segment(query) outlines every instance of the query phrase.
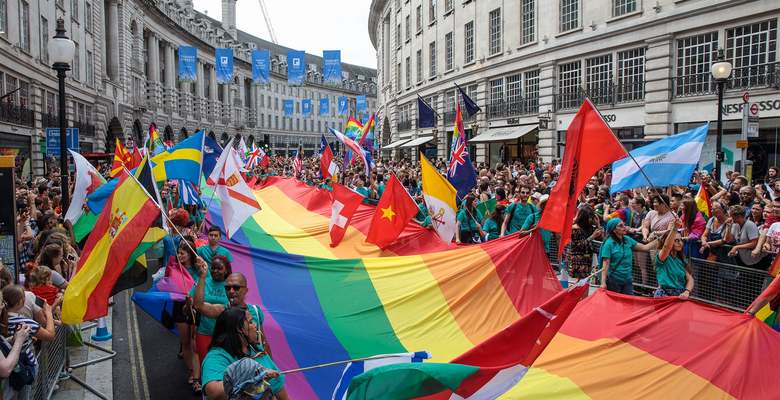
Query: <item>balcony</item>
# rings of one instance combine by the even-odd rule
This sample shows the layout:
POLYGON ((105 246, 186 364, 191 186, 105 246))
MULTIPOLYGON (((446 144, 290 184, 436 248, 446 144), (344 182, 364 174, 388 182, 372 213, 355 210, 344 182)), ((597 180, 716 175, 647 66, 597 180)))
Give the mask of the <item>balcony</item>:
POLYGON ((34 125, 34 112, 26 107, 17 106, 12 103, 6 103, 8 102, 0 104, 0 121, 31 127, 34 125))
POLYGON ((42 128, 44 128, 57 127, 59 124, 58 115, 54 114, 44 113, 43 112, 41 118, 42 128))
POLYGON ((397 122, 397 130, 400 131, 406 131, 411 130, 412 126, 412 120, 404 120, 397 122))
POLYGON ((555 95, 555 103, 558 110, 578 109, 587 96, 596 105, 602 105, 613 106, 619 104, 635 103, 644 101, 645 87, 645 83, 642 79, 618 84, 609 83, 588 86, 587 90, 580 87, 566 89, 555 95))
POLYGON ((527 99, 523 98, 507 102, 501 101, 489 103, 487 106, 487 115, 489 119, 496 118, 508 118, 520 116, 533 115, 538 114, 539 102, 538 97, 532 97, 527 99))
MULTIPOLYGON (((452 111, 448 111, 443 113, 444 125, 446 126, 450 125, 454 125, 455 121, 456 112, 453 110, 452 111)), ((465 113, 461 113, 463 114, 463 121, 464 123, 473 121, 476 119, 475 115, 469 116, 465 113)))
POLYGON ((79 137, 95 137, 95 133, 96 129, 95 126, 81 121, 71 121, 71 127, 79 129, 79 137))
MULTIPOLYGON (((732 73, 732 76, 726 84, 726 90, 735 89, 743 90, 747 89, 770 88, 780 89, 780 62, 775 62, 745 67, 735 68, 732 73)), ((706 71, 672 78, 673 97, 685 97, 715 94, 717 90, 717 86, 709 71, 706 71)))

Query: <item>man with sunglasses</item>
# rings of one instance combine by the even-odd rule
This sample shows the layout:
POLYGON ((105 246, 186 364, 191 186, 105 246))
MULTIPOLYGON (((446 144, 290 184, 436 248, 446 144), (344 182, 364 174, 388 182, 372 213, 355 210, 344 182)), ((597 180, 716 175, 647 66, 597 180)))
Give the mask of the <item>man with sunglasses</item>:
POLYGON ((537 211, 536 207, 528 202, 530 194, 530 188, 523 186, 518 186, 515 191, 515 202, 511 204, 507 207, 506 214, 501 229, 501 236, 514 233, 520 231, 524 222, 525 222, 529 215, 531 215, 537 211))
POLYGON ((234 272, 227 277, 224 287, 230 306, 246 309, 251 314, 256 326, 258 327, 258 341, 262 346, 260 350, 266 352, 270 357, 271 353, 270 346, 267 341, 263 328, 264 314, 262 310, 258 305, 246 303, 246 295, 248 291, 247 281, 244 275, 239 272, 234 272))

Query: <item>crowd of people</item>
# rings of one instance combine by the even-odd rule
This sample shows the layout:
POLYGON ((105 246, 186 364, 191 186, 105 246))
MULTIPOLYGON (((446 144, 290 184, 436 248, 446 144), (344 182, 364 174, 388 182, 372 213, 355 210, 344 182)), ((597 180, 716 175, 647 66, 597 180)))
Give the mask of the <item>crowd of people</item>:
MULTIPOLYGON (((689 185, 659 189, 645 188, 610 194, 610 170, 604 169, 591 179, 579 198, 570 241, 557 267, 568 278, 590 278, 608 290, 631 295, 701 297, 707 287, 744 285, 754 298, 763 284, 760 273, 741 277, 733 269, 693 270, 691 259, 708 260, 712 266, 734 266, 767 272, 780 247, 780 178, 774 166, 764 181, 751 185, 746 177, 730 171, 722 184, 704 171, 696 172, 689 185), (695 199, 701 187, 712 198, 709 214, 703 214, 695 199)), ((246 303, 247 281, 241 273, 232 271, 233 256, 221 243, 220 229, 206 227, 203 207, 181 204, 173 180, 160 189, 171 223, 178 228, 162 241, 163 256, 154 278, 157 283, 179 270, 189 276, 184 299, 175 303, 173 317, 180 339, 179 356, 190 375, 187 382, 193 391, 214 399, 225 398, 242 390, 271 391, 279 400, 288 398, 263 329, 264 316, 260 306, 246 303), (253 372, 260 365, 262 380, 253 372)), ((0 308, 0 380, 6 398, 30 386, 37 372, 36 347, 54 338, 64 290, 75 273, 81 249, 75 240, 72 226, 62 215, 59 171, 52 167, 48 177, 17 183, 16 201, 19 262, 18 280, 5 268, 0 269, 0 308)), ((557 236, 537 226, 561 171, 559 162, 513 162, 491 166, 476 163, 477 185, 460 200, 455 241, 459 244, 479 243, 514 234, 540 235, 551 259, 557 257, 557 236)), ((388 177, 395 175, 418 204, 417 224, 431 228, 431 219, 423 200, 420 165, 412 160, 378 160, 368 176, 360 165, 347 166, 335 179, 363 196, 367 204, 375 204, 383 193, 388 177)), ((292 157, 272 156, 269 165, 246 173, 261 180, 269 176, 295 176, 310 186, 332 190, 332 179, 321 179, 319 157, 304 157, 300 170, 295 170, 292 157)), ((443 175, 447 169, 446 160, 431 160, 443 175)), ((725 288, 721 293, 737 296, 725 288)))

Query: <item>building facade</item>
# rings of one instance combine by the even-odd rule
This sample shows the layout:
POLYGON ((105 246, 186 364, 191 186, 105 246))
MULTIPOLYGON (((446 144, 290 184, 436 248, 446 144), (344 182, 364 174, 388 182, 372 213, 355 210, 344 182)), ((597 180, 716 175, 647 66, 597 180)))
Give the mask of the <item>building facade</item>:
MULTIPOLYGON (((377 51, 379 88, 377 109, 386 153, 413 155, 419 149, 438 157, 448 157, 458 83, 483 110, 465 124, 475 161, 491 163, 540 157, 548 161, 562 156, 566 129, 584 98, 588 95, 628 149, 717 118, 716 87, 709 72, 720 48, 735 68, 726 88, 723 113, 725 133, 724 144, 726 155, 724 170, 733 168, 741 125, 744 92, 760 110, 760 130, 757 138, 751 138, 748 152, 757 173, 778 162, 777 140, 780 129, 780 65, 778 61, 777 36, 780 4, 774 0, 516 0, 372 0, 368 26, 370 37, 377 51), (418 95, 435 108, 440 117, 436 128, 418 129, 416 121, 418 95)), ((701 160, 714 160, 715 126, 713 122, 701 160)))
POLYGON ((354 113, 356 96, 365 94, 369 111, 375 107, 376 73, 373 69, 342 63, 342 84, 335 86, 322 84, 322 57, 307 54, 305 85, 297 87, 288 86, 286 60, 288 48, 257 38, 235 28, 235 0, 222 0, 222 22, 194 10, 189 0, 0 0, 0 96, 14 92, 0 101, 0 152, 18 155, 20 161, 31 157, 34 174, 43 174, 46 128, 58 126, 57 81, 48 59, 47 42, 54 34, 57 18, 64 18, 68 36, 76 43, 76 53, 67 78, 67 119, 70 126, 78 128, 81 153, 113 151, 114 137, 142 140, 153 121, 168 140, 176 141, 202 128, 222 142, 236 135, 267 145, 276 152, 296 149, 300 143, 310 152, 319 147, 319 137, 327 128, 344 126, 344 118, 336 113, 338 95, 350 98, 350 112, 354 113), (234 50, 234 80, 232 84, 217 84, 214 65, 216 47, 228 47, 234 50), (270 85, 257 86, 252 81, 251 54, 252 49, 269 49, 271 54, 270 85), (196 82, 183 82, 178 79, 178 49, 180 45, 194 46, 198 52, 196 82), (310 98, 316 109, 306 118, 301 112, 301 99, 310 98), (283 100, 295 100, 293 117, 284 117, 283 100), (330 113, 318 114, 319 98, 329 97, 330 113))

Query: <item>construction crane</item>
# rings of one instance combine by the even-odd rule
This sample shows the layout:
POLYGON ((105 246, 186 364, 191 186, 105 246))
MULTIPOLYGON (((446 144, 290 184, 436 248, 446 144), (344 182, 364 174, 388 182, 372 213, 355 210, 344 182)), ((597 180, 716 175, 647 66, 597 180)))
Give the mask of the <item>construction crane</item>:
POLYGON ((269 34, 272 42, 275 44, 278 44, 275 33, 272 26, 271 19, 266 6, 264 0, 258 0, 269 34))

